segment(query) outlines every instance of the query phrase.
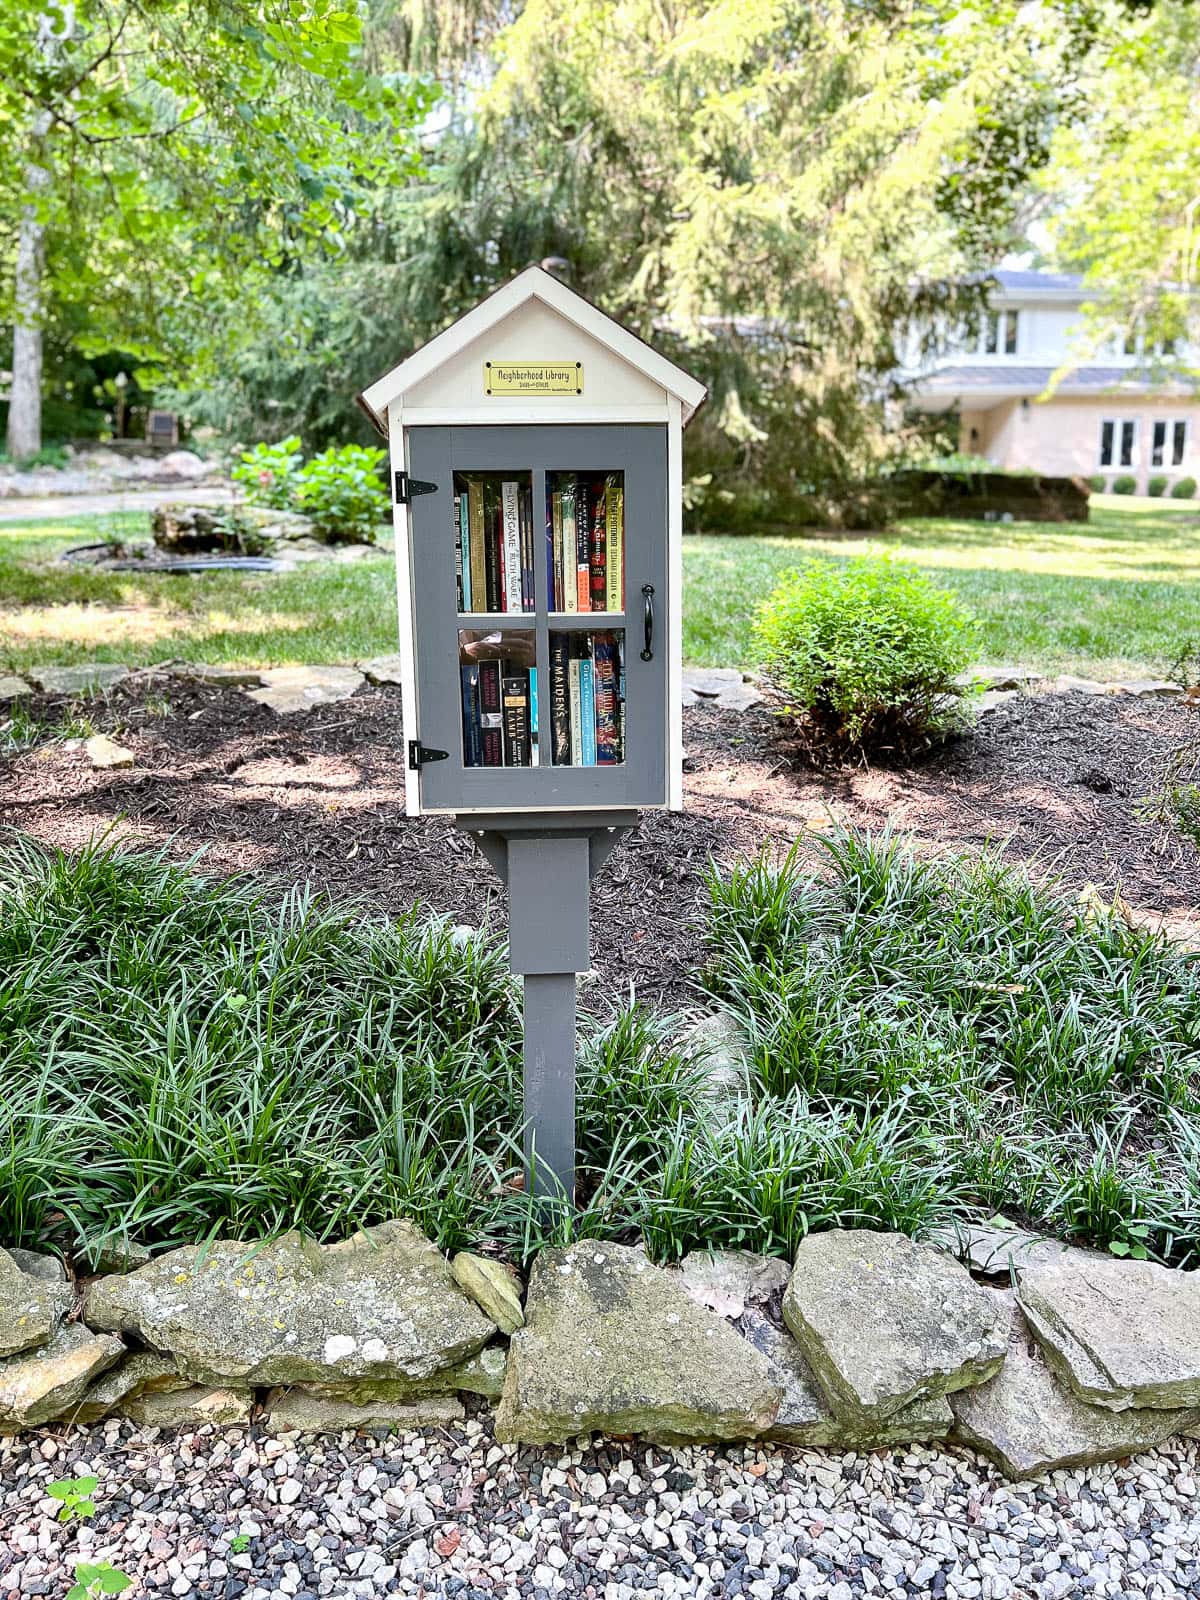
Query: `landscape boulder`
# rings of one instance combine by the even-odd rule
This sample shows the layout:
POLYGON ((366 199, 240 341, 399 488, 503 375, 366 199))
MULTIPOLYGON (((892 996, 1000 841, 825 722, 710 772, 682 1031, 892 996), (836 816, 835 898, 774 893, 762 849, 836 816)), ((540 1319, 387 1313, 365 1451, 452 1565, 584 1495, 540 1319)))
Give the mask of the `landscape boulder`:
POLYGON ((1007 1343, 1007 1326, 991 1295, 941 1250, 899 1235, 863 1230, 810 1233, 798 1247, 783 1306, 783 1316, 838 1417, 856 1425, 874 1425, 916 1401, 933 1399, 993 1376, 1003 1361, 1007 1343))
POLYGON ((1037 1262, 1059 1262, 1072 1247, 1058 1240, 1017 1228, 1005 1227, 995 1223, 955 1222, 937 1231, 929 1241, 946 1249, 976 1274, 1011 1280, 1037 1262))
POLYGON ((1146 1261, 1122 1260, 1096 1255, 1033 1266, 1022 1275, 1018 1290, 1019 1303, 1051 1366, 1084 1401, 1118 1411, 1134 1407, 1174 1410, 1200 1405, 1200 1273, 1187 1273, 1146 1261))
POLYGON ((76 1322, 59 1327, 46 1344, 0 1362, 0 1430, 9 1431, 53 1420, 69 1412, 82 1398, 95 1377, 113 1365, 126 1353, 121 1339, 93 1333, 76 1322))
POLYGON ((263 687, 246 691, 249 697, 280 715, 304 711, 318 705, 340 701, 351 697, 364 683, 364 675, 355 668, 332 665, 318 666, 297 665, 264 669, 258 675, 263 687))
POLYGON ((643 1434, 653 1438, 744 1439, 766 1431, 775 1418, 783 1395, 765 1357, 715 1315, 695 1303, 675 1275, 653 1265, 634 1247, 589 1242, 543 1252, 534 1263, 526 1297, 525 1326, 513 1335, 503 1396, 496 1418, 497 1439, 552 1444, 594 1431, 620 1435, 643 1434))
POLYGON ((495 1259, 461 1251, 454 1256, 451 1264, 453 1276, 462 1289, 478 1304, 488 1318, 506 1335, 510 1335, 524 1324, 524 1315, 521 1303, 522 1286, 520 1278, 513 1268, 495 1259))
POLYGON ((196 1385, 167 1391, 159 1390, 145 1391, 119 1405, 116 1413, 141 1426, 177 1428, 211 1425, 234 1426, 249 1423, 253 1397, 249 1389, 196 1385))
POLYGON ((0 673, 0 702, 7 701, 29 695, 32 687, 24 679, 8 674, 0 673))
POLYGON ((72 1298, 70 1288, 61 1277, 48 1278, 40 1272, 25 1271, 7 1251, 0 1249, 0 1358, 5 1358, 46 1343, 70 1306, 72 1298))
POLYGON ((441 1253, 411 1223, 396 1221, 381 1224, 342 1243, 322 1246, 295 1233, 259 1244, 222 1241, 170 1251, 130 1275, 101 1278, 89 1290, 84 1315, 92 1328, 134 1334, 143 1343, 174 1358, 182 1375, 199 1384, 247 1386, 376 1379, 423 1381, 474 1354, 490 1340, 495 1327, 459 1287, 441 1253))
POLYGON ((97 734, 87 739, 84 746, 87 757, 93 768, 100 770, 114 770, 134 767, 135 761, 134 755, 130 750, 104 734, 97 734))
POLYGON ((498 1400, 503 1390, 508 1350, 506 1345, 497 1343, 489 1345, 464 1361, 442 1369, 425 1380, 362 1379, 331 1383, 305 1383, 297 1385, 298 1389, 326 1398, 343 1400, 360 1405, 376 1402, 394 1403, 405 1400, 451 1395, 458 1392, 473 1393, 493 1401, 498 1400))
POLYGON ((169 1393, 189 1388, 188 1380, 180 1377, 173 1359, 150 1351, 131 1352, 91 1383, 71 1411, 67 1420, 80 1423, 91 1423, 102 1419, 119 1407, 147 1393, 169 1393))
POLYGON ((121 663, 98 663, 29 669, 27 676, 43 693, 61 695, 76 695, 107 691, 129 676, 129 668, 121 663))
POLYGON ((326 1433, 377 1428, 403 1432, 461 1422, 465 1415, 461 1402, 450 1396, 370 1400, 360 1403, 344 1399, 318 1395, 306 1390, 294 1389, 286 1392, 272 1392, 261 1420, 269 1433, 326 1433))
POLYGON ((784 1260, 736 1250, 702 1250, 691 1252, 683 1258, 677 1270, 684 1288, 698 1304, 729 1320, 741 1318, 748 1307, 764 1306, 785 1291, 791 1270, 784 1260))
POLYGON ((1120 1458, 1148 1449, 1197 1422, 1197 1410, 1171 1411, 1137 1407, 1119 1412, 1084 1402, 1053 1374, 1010 1290, 991 1290, 1009 1321, 1009 1350, 1000 1372, 985 1384, 956 1392, 949 1398, 955 1419, 954 1437, 995 1461, 1010 1478, 1023 1478, 1063 1468, 1085 1466, 1120 1458))

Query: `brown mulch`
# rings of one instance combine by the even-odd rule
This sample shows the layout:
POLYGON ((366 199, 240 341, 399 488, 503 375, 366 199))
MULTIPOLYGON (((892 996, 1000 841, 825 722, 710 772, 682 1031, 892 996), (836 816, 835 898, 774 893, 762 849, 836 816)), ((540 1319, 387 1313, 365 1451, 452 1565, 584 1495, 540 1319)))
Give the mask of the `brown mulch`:
MULTIPOLYGON (((704 868, 710 857, 726 861, 839 824, 902 829, 923 848, 997 845, 1076 892, 1091 883, 1106 899, 1118 890, 1136 913, 1200 943, 1200 852, 1184 837, 1137 818, 1134 802, 1160 785, 1175 752, 1200 735, 1200 713, 1176 702, 1073 695, 1017 698, 982 718, 977 729, 906 772, 864 768, 832 774, 794 771, 778 731, 765 712, 738 714, 700 705, 685 711, 686 812, 647 814, 610 860, 594 887, 593 949, 600 993, 628 993, 675 1007, 694 1000, 704 868)), ((86 709, 95 726, 118 736, 137 757, 134 770, 95 773, 82 749, 52 743, 0 760, 0 822, 71 848, 108 829, 126 841, 165 846, 181 860, 202 848, 208 870, 269 874, 288 883, 308 879, 339 897, 357 896, 390 913, 423 901, 457 921, 504 930, 505 890, 465 836, 444 818, 406 819, 403 813, 403 743, 398 690, 369 688, 346 701, 281 718, 234 689, 142 673, 86 709)), ((24 705, 40 722, 60 722, 69 702, 42 695, 24 705)))

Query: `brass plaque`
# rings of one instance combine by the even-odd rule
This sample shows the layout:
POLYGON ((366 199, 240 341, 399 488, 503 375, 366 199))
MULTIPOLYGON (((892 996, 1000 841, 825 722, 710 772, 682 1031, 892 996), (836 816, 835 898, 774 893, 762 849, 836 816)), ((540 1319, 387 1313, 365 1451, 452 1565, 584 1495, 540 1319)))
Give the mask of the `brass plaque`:
POLYGON ((583 393, 583 362, 500 362, 486 361, 483 370, 485 394, 490 395, 579 395, 583 393))

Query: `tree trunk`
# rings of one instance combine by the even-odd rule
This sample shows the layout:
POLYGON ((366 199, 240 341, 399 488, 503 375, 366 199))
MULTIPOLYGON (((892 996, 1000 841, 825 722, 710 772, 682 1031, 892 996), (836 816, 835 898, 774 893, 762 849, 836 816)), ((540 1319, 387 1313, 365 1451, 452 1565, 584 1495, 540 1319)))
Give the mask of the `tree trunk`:
MULTIPOLYGON (((25 187, 29 198, 21 213, 16 258, 12 374, 6 443, 9 458, 18 462, 41 450, 43 344, 43 290, 45 225, 38 217, 38 197, 49 186, 50 170, 37 158, 29 160, 25 170, 25 187)), ((50 119, 43 114, 33 128, 33 146, 39 157, 50 119)))

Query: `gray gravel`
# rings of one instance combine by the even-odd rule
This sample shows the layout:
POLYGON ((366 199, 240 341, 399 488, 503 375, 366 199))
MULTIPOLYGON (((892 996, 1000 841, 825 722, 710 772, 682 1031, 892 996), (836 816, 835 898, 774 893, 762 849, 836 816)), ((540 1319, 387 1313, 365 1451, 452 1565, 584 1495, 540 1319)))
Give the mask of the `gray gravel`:
POLYGON ((106 1558, 138 1580, 128 1594, 293 1600, 392 1594, 510 1600, 566 1594, 626 1600, 637 1594, 772 1597, 939 1596, 960 1600, 1076 1596, 1200 1596, 1200 1519, 1197 1442, 1179 1440, 1123 1465, 1057 1473, 1042 1482, 1010 1485, 970 1453, 919 1448, 844 1457, 773 1448, 650 1448, 624 1442, 568 1453, 496 1446, 485 1419, 419 1435, 311 1439, 264 1437, 258 1429, 168 1434, 111 1422, 54 1436, 50 1431, 0 1441, 0 1596, 64 1596, 75 1560, 106 1558), (98 1476, 94 1517, 63 1527, 44 1489, 55 1478, 98 1476))

